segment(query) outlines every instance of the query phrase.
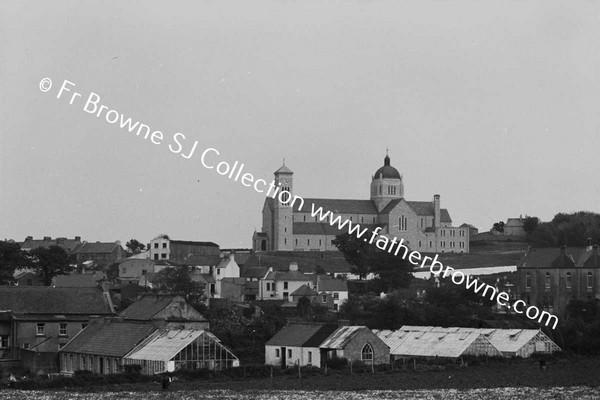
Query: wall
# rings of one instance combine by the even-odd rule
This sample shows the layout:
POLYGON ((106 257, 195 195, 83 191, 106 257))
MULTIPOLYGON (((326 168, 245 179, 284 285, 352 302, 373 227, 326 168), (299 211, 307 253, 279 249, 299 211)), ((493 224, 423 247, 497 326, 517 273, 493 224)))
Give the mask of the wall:
POLYGON ((51 352, 55 353, 59 351, 59 344, 65 344, 82 330, 82 324, 88 324, 88 317, 71 317, 61 321, 42 319, 35 321, 16 321, 16 346, 21 348, 24 343, 28 343, 30 348, 38 352, 51 352), (59 335, 60 322, 67 323, 67 335, 63 336, 59 335), (37 323, 45 323, 45 335, 37 335, 37 323))
POLYGON ((369 342, 373 348, 373 362, 375 365, 384 364, 388 364, 390 361, 390 353, 389 347, 367 328, 365 328, 360 330, 350 342, 343 348, 343 357, 354 362, 361 361, 362 348, 369 342))

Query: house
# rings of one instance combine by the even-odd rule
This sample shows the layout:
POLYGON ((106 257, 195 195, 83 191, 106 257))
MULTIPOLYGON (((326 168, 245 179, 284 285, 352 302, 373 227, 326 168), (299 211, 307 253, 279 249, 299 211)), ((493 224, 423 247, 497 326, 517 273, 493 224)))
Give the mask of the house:
POLYGON ((476 227, 472 225, 467 223, 463 223, 463 224, 459 226, 462 228, 468 228, 469 232, 469 237, 472 238, 479 233, 477 228, 476 227))
POLYGON ((98 242, 92 243, 84 242, 72 250, 71 254, 75 262, 80 263, 88 261, 93 261, 99 265, 108 265, 115 262, 125 256, 125 251, 121 245, 120 241, 114 242, 98 242))
POLYGON ((320 293, 312 289, 307 285, 303 285, 298 289, 291 293, 289 298, 289 302, 284 304, 283 307, 293 308, 297 307, 298 301, 300 298, 305 297, 309 300, 312 305, 319 305, 327 308, 330 310, 334 310, 334 301, 333 296, 328 293, 324 292, 320 293))
POLYGON ((517 267, 517 292, 519 297, 529 305, 534 305, 543 310, 551 313, 563 310, 571 300, 590 301, 600 300, 600 253, 598 245, 592 245, 590 240, 586 248, 530 248, 517 267))
POLYGON ((383 330, 373 332, 390 347, 391 360, 418 358, 433 359, 455 359, 465 356, 502 356, 502 354, 486 337, 476 330, 456 331, 451 329, 438 331, 428 331, 426 327, 404 327, 396 331, 383 330))
POLYGON ((504 226, 504 235, 511 236, 524 236, 525 234, 524 225, 525 219, 521 217, 517 218, 508 218, 504 226))
POLYGON ((199 329, 209 329, 209 323, 207 319, 190 305, 185 300, 182 296, 150 294, 145 294, 118 315, 126 321, 144 321, 163 320, 167 322, 167 327, 172 328, 199 329))
POLYGON ((114 309, 110 296, 100 288, 58 288, 43 286, 0 286, 0 310, 4 310, 3 317, 0 321, 0 349, 3 353, 3 358, 21 359, 23 368, 41 369, 51 372, 56 370, 58 350, 87 325, 90 318, 94 316, 107 316, 114 315, 114 309))
POLYGON ((364 326, 341 326, 334 332, 320 345, 321 355, 322 359, 344 358, 352 362, 361 362, 373 365, 388 364, 390 360, 390 347, 368 328, 364 326))
POLYGON ((223 298, 222 280, 225 278, 240 278, 240 268, 236 262, 234 254, 230 252, 230 254, 224 256, 216 266, 214 269, 213 277, 214 277, 216 283, 215 288, 215 292, 211 293, 211 297, 218 298, 223 298))
MULTIPOLYGON (((157 261, 150 259, 136 259, 128 258, 119 263, 118 270, 119 274, 118 278, 120 282, 134 283, 138 283, 142 277, 150 273, 157 273, 166 268, 171 267, 177 267, 177 264, 167 261, 157 261)), ((147 286, 146 284, 141 286, 147 286)))
POLYGON ((290 294, 301 287, 303 285, 312 283, 312 278, 298 271, 298 264, 292 261, 288 271, 274 271, 270 268, 265 276, 259 281, 259 291, 258 300, 288 300, 290 294))
POLYGON ((117 373, 122 371, 123 357, 158 329, 159 324, 145 321, 125 321, 120 318, 101 318, 90 321, 89 325, 67 343, 60 351, 60 373, 71 376, 75 371, 86 370, 101 374, 117 373))
POLYGON ((339 311, 339 307, 348 299, 349 293, 347 283, 345 280, 334 278, 336 279, 327 278, 317 274, 316 289, 319 293, 324 292, 332 296, 333 298, 333 311, 339 311))
POLYGON ((39 278, 36 272, 30 269, 18 269, 13 272, 13 277, 17 286, 43 286, 43 282, 39 278))
POLYGON ((187 260, 194 256, 219 256, 220 252, 219 246, 213 242, 193 241, 172 240, 166 235, 159 235, 151 241, 148 247, 150 251, 150 258, 154 260, 168 260, 177 263, 187 265, 187 260))
POLYGON ((184 369, 189 370, 205 369, 218 370, 239 366, 239 360, 231 351, 224 346, 216 336, 204 330, 197 330, 183 329, 179 330, 162 328, 154 332, 123 357, 123 365, 140 365, 142 374, 152 375, 184 369))
POLYGON ((274 335, 265 345, 265 364, 285 368, 289 366, 316 366, 320 367, 322 362, 320 344, 338 329, 338 325, 334 324, 299 322, 290 322, 274 335))
MULTIPOLYGON (((461 335, 465 336, 472 333, 483 336, 492 345, 505 357, 517 357, 526 358, 535 353, 544 354, 550 354, 561 349, 546 335, 540 329, 496 329, 474 328, 464 328, 452 327, 448 328, 436 327, 408 326, 402 326, 399 331, 415 333, 431 333, 437 335, 449 333, 461 335)), ((481 355, 476 353, 471 355, 481 355)))
POLYGON ((27 236, 24 241, 20 243, 21 249, 28 252, 35 248, 40 247, 47 248, 51 246, 58 246, 62 248, 69 254, 71 254, 73 250, 82 244, 80 236, 75 236, 74 239, 68 239, 64 237, 57 238, 53 239, 48 236, 41 239, 35 239, 31 236, 27 236))

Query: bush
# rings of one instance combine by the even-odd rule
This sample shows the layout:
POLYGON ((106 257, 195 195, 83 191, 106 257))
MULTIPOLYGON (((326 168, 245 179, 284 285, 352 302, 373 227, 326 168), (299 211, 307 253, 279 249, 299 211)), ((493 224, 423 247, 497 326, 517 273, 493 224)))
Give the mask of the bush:
POLYGON ((330 359, 326 361, 328 368, 336 370, 340 370, 347 366, 349 361, 345 358, 339 358, 335 357, 330 359))
POLYGON ((142 369, 141 365, 135 364, 125 364, 127 365, 123 365, 123 370, 125 374, 130 375, 137 376, 141 375, 141 369, 142 369))

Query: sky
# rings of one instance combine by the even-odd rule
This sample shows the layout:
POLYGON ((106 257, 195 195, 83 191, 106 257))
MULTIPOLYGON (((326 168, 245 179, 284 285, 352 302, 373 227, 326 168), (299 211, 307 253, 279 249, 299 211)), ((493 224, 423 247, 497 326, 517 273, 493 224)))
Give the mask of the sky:
POLYGON ((391 164, 403 174, 406 199, 425 201, 439 193, 456 226, 469 222, 485 232, 497 221, 529 214, 549 221, 557 212, 600 211, 600 43, 600 3, 589 1, 518 1, 286 0, 158 2, 154 1, 3 1, 0 5, 0 237, 22 241, 26 236, 79 237, 92 242, 137 239, 144 243, 164 232, 174 239, 212 241, 224 248, 250 248, 253 231, 261 229, 264 195, 203 167, 199 154, 208 147, 220 151, 219 161, 244 163, 246 171, 268 181, 284 161, 294 172, 294 193, 302 197, 369 199, 371 178, 389 149, 391 164), (164 140, 157 145, 83 109, 91 92, 100 98, 97 105, 163 132, 164 140), (186 136, 180 155, 168 150, 177 131, 186 136), (42 92, 39 82, 47 77, 53 81, 50 91, 42 92), (65 79, 75 85, 56 98, 65 79), (189 160, 182 157, 197 140, 197 150, 189 160), (73 91, 81 94, 69 104, 73 91))

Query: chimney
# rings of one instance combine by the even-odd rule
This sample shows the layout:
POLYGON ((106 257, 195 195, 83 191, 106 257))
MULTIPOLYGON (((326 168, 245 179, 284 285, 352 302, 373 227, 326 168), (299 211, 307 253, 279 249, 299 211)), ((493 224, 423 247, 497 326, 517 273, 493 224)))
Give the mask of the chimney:
POLYGON ((289 271, 298 271, 298 263, 296 262, 291 262, 289 267, 289 271))
POLYGON ((60 237, 62 238, 57 238, 56 240, 57 244, 64 244, 66 240, 66 238, 64 238, 60 237))
POLYGON ((233 252, 231 252, 228 257, 230 261, 235 261, 235 257, 233 252))
POLYGON ((79 236, 75 236, 74 240, 80 242, 81 241, 81 237, 79 236))
POLYGON ((433 201, 434 205, 434 227, 439 227, 440 225, 440 195, 435 193, 433 201))
POLYGON ((51 241, 51 237, 47 236, 46 236, 42 239, 45 241, 51 241))
POLYGON ((25 241, 28 241, 33 240, 33 237, 31 236, 27 236, 25 239, 25 241))

